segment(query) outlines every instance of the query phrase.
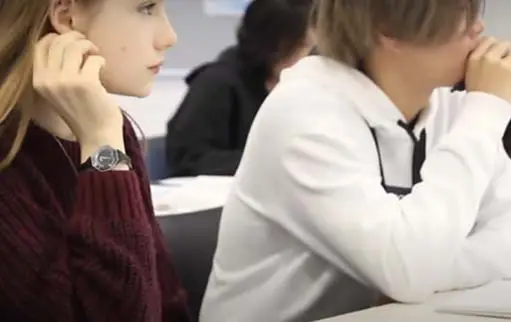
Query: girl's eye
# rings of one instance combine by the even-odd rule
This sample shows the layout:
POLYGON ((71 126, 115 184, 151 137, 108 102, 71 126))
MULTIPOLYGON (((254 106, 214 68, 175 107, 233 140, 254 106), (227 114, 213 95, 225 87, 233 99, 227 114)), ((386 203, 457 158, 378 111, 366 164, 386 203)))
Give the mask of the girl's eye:
POLYGON ((149 4, 145 4, 139 8, 139 11, 143 14, 148 15, 152 15, 154 14, 155 6, 156 8, 156 3, 147 3, 149 4))

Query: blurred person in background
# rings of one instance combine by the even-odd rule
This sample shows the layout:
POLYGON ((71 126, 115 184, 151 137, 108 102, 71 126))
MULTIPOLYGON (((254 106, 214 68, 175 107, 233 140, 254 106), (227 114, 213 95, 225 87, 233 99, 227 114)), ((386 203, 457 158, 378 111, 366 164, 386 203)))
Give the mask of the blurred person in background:
POLYGON ((237 44, 224 50, 215 61, 198 67, 189 74, 186 79, 189 89, 176 114, 168 123, 166 140, 167 160, 172 176, 219 175, 233 175, 238 167, 252 122, 263 101, 279 80, 281 71, 309 54, 313 47, 312 33, 309 27, 309 17, 313 0, 254 0, 247 8, 237 32, 237 44))

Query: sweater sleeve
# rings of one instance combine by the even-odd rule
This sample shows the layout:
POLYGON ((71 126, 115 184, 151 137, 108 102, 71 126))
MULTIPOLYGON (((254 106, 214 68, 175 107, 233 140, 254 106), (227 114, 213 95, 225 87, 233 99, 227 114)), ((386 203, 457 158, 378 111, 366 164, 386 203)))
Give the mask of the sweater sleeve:
POLYGON ((172 259, 170 251, 165 246, 164 241, 159 227, 156 222, 154 227, 158 232, 155 236, 156 241, 157 261, 157 267, 162 297, 162 322, 192 322, 191 313, 188 309, 188 298, 186 293, 183 289, 176 271, 173 265, 172 259))
POLYGON ((167 249, 164 236, 160 227, 154 215, 154 209, 151 200, 150 186, 147 169, 144 165, 144 160, 141 147, 131 123, 128 118, 124 124, 125 138, 128 149, 128 152, 132 159, 134 170, 137 175, 140 184, 142 196, 145 202, 147 220, 150 224, 153 232, 155 251, 156 249, 156 262, 158 278, 161 293, 162 313, 162 322, 188 322, 192 320, 190 312, 188 308, 186 292, 182 286, 178 275, 172 262, 171 249, 167 249))
POLYGON ((124 171, 100 173, 91 171, 79 175, 76 188, 75 208, 68 219, 60 214, 50 213, 28 194, 8 195, 3 187, 0 200, 0 205, 4 212, 0 218, 0 256, 3 262, 0 266, 0 307, 15 321, 91 321, 98 322, 161 321, 161 302, 156 270, 156 255, 151 227, 143 204, 136 172, 124 171))

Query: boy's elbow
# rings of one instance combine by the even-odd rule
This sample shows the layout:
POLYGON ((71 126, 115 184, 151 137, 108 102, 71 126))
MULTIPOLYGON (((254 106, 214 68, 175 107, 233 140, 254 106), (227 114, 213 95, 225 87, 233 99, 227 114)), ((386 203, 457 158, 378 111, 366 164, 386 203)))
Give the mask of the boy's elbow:
POLYGON ((422 303, 428 300, 435 292, 427 283, 420 282, 421 286, 416 283, 411 283, 406 281, 402 278, 398 281, 392 281, 386 289, 382 289, 382 292, 387 296, 393 300, 397 302, 411 304, 417 304, 422 303))

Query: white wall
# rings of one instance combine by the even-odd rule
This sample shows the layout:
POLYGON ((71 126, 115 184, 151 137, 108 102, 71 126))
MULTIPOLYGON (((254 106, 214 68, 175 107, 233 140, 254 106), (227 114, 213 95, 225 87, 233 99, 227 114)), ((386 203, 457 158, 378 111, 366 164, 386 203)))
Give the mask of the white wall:
POLYGON ((226 16, 209 16, 204 13, 203 6, 204 0, 165 0, 166 9, 172 24, 178 36, 177 44, 165 54, 165 67, 172 68, 191 68, 207 60, 235 41, 235 30, 238 24, 239 18, 226 16))
POLYGON ((511 25, 510 21, 511 7, 511 0, 486 0, 486 6, 485 10, 484 17, 486 28, 486 33, 499 37, 504 38, 511 39, 511 25))
POLYGON ((139 125, 147 138, 160 136, 164 136, 166 132, 166 124, 170 117, 174 114, 186 91, 186 85, 179 77, 162 77, 156 81, 151 95, 146 98, 117 97, 121 106, 139 125))
MULTIPOLYGON (((168 70, 165 74, 156 81, 153 92, 148 98, 140 99, 134 99, 122 97, 120 99, 121 104, 139 124, 147 137, 152 137, 165 135, 167 121, 175 111, 183 96, 186 90, 185 84, 181 81, 183 74, 187 70, 168 70)), ((511 24, 509 20, 511 16, 511 0, 487 0, 485 13, 486 33, 510 39, 511 41, 511 24)), ((194 24, 195 30, 201 30, 200 21, 189 22, 194 24)), ((211 51, 211 57, 214 57, 217 53, 211 51)), ((179 14, 179 11, 170 13, 175 15, 179 14)), ((196 49, 201 52, 201 47, 196 49)), ((184 2, 193 0, 181 0, 184 2)), ((184 38, 179 41, 186 41, 184 38)), ((197 11, 199 6, 195 6, 197 11)))

